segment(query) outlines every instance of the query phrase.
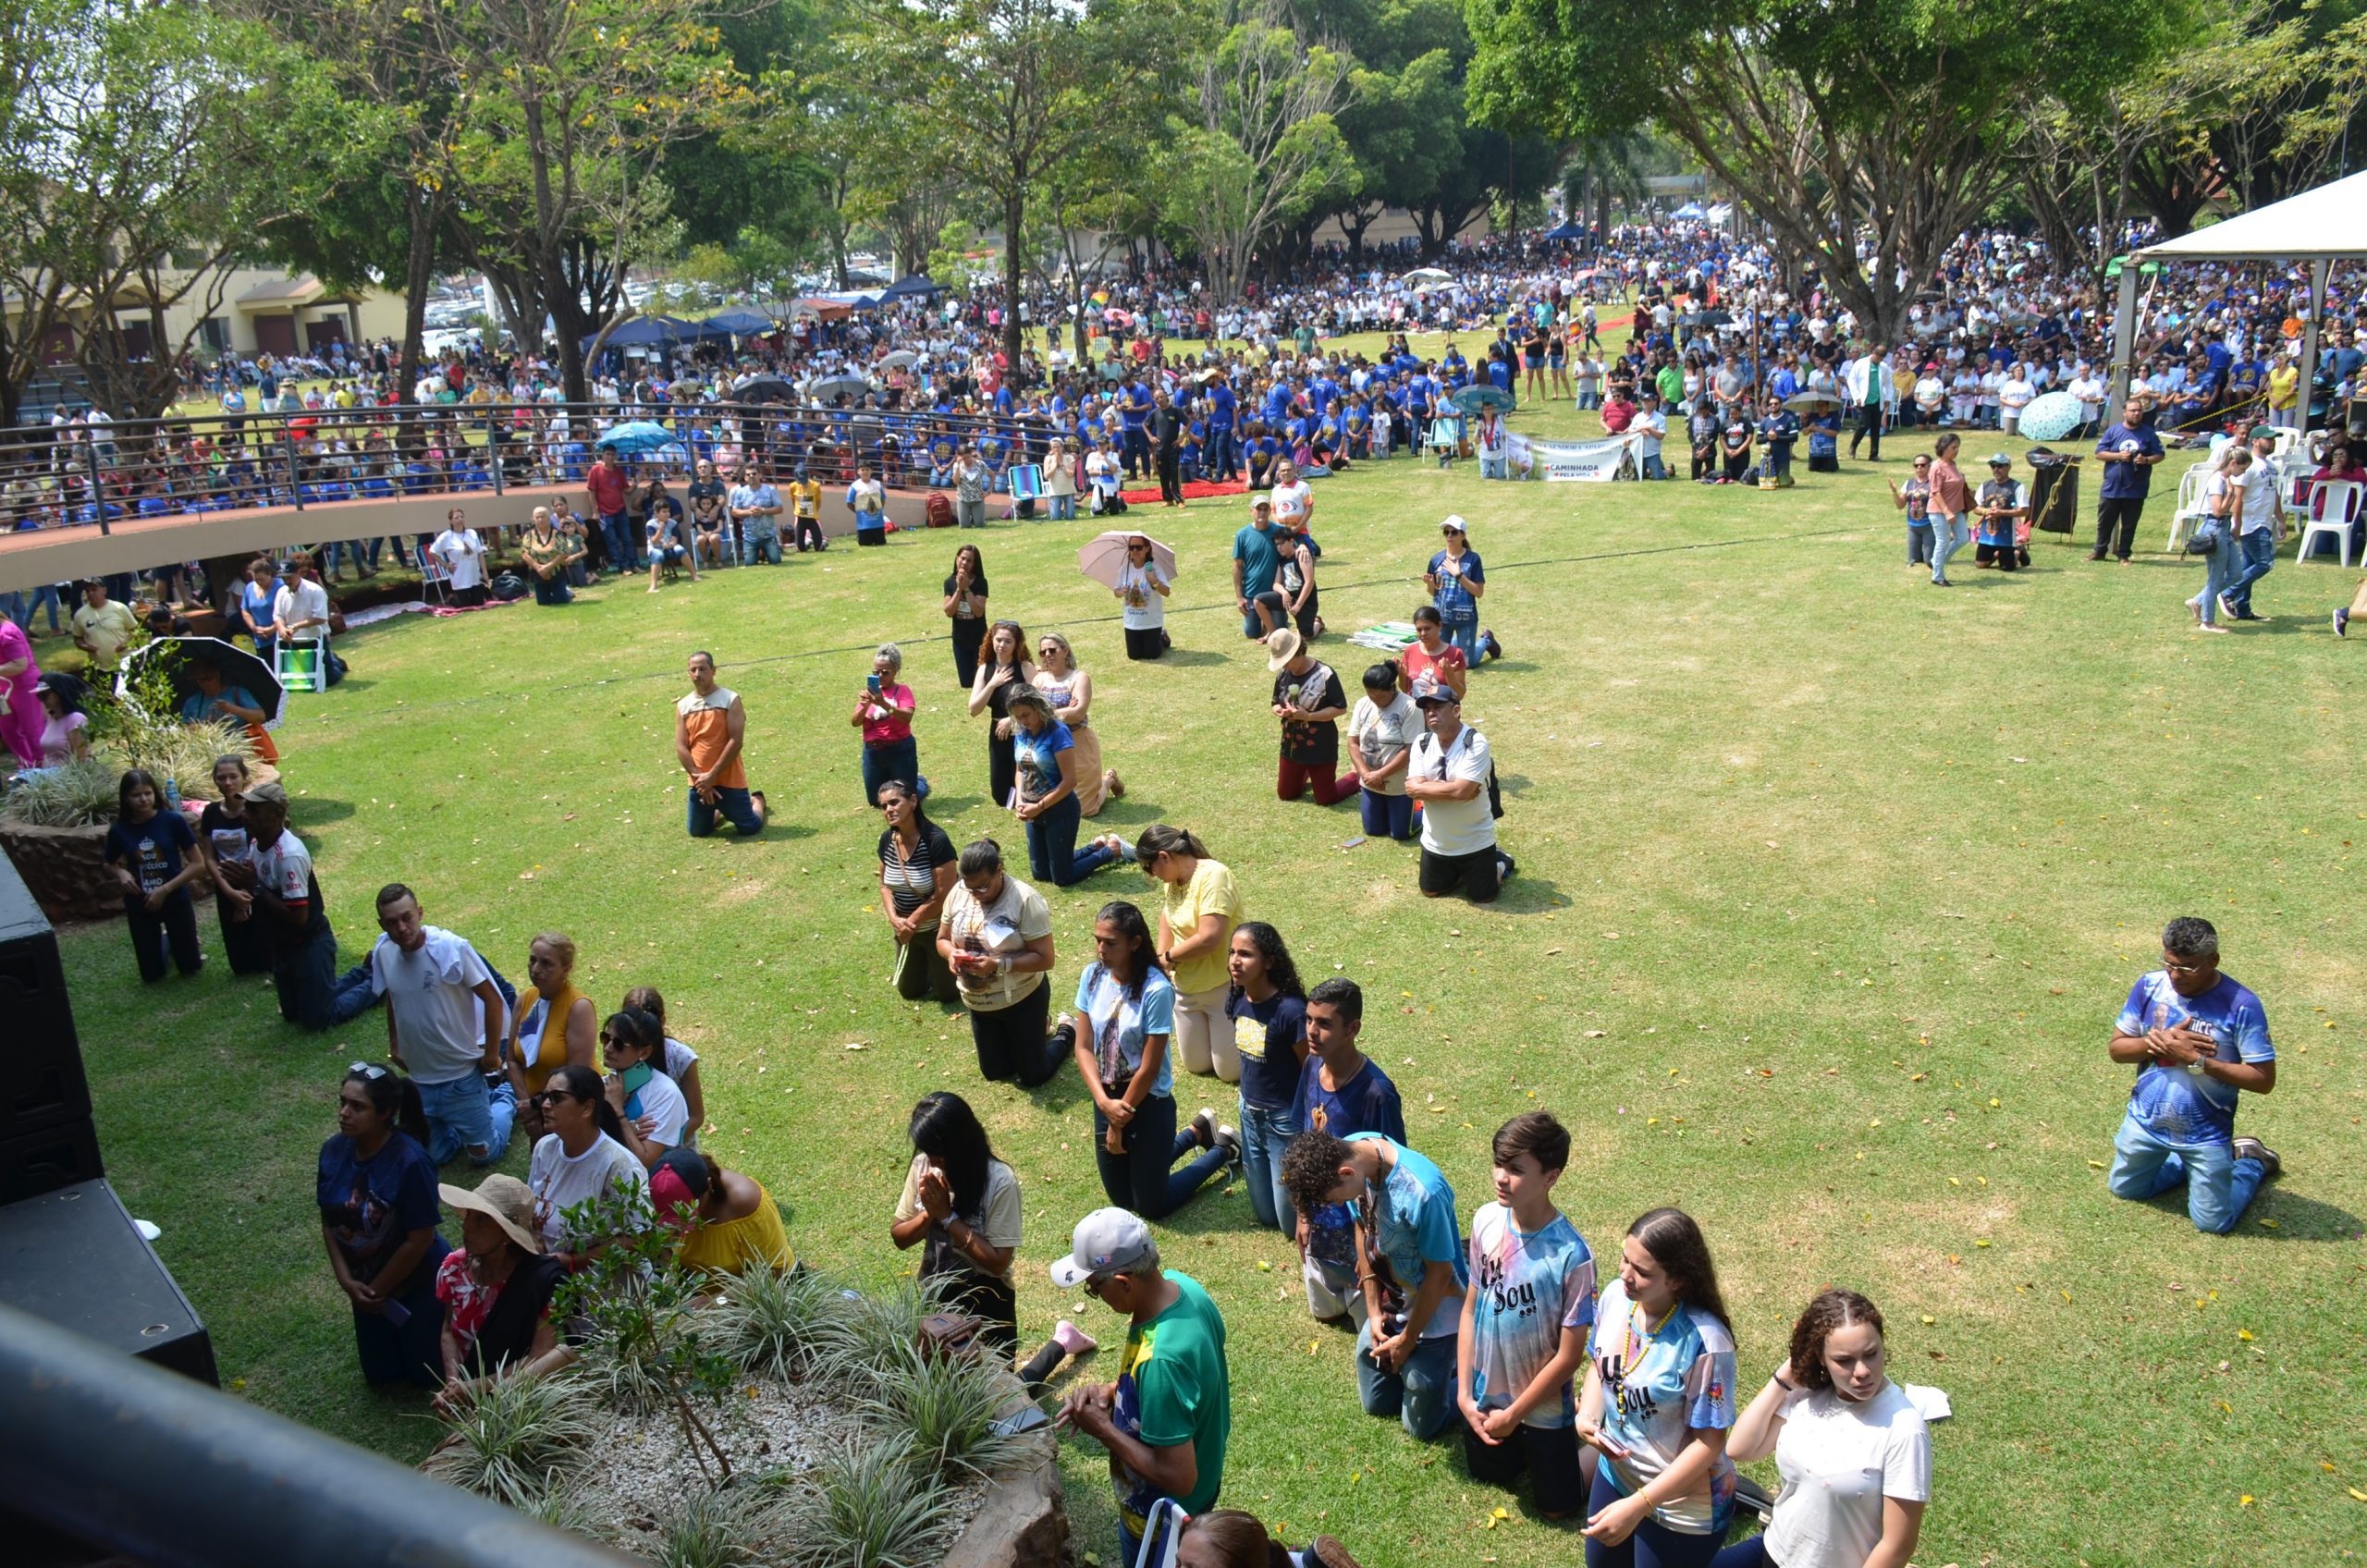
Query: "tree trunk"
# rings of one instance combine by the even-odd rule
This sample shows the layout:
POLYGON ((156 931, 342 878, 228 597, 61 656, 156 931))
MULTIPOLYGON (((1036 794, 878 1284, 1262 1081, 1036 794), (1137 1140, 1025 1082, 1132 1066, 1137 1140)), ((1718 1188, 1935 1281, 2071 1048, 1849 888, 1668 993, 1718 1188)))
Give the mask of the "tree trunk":
POLYGON ((1003 210, 1005 235, 1004 258, 1005 300, 1002 336, 1003 349, 1008 365, 1015 372, 1023 348, 1019 307, 1021 295, 1023 242, 1022 228, 1024 214, 1024 190, 1015 179, 1004 194, 1003 210))
MULTIPOLYGON (((423 368, 424 315, 436 257, 438 230, 443 218, 441 197, 414 182, 406 191, 406 214, 410 224, 405 269, 405 315, 397 377, 397 401, 409 402, 423 368)), ((497 330, 495 342, 486 346, 490 350, 498 348, 497 330)))

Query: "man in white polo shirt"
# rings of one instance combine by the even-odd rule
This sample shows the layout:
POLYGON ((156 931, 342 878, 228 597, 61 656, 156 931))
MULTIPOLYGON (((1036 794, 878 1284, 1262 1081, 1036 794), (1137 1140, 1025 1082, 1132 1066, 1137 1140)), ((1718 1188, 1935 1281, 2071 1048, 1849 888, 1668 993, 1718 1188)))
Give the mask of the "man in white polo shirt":
POLYGON ((493 972, 466 938, 423 923, 418 900, 411 888, 397 882, 382 888, 375 904, 383 936, 370 952, 370 988, 387 999, 388 1057, 407 1072, 420 1091, 430 1131, 429 1157, 439 1166, 465 1151, 472 1164, 488 1165, 504 1156, 517 1111, 514 1092, 506 1080, 491 1084, 487 1076, 499 1073, 508 1008, 493 972))
POLYGON ((1486 739, 1461 720, 1459 697, 1453 688, 1427 678, 1417 682, 1413 698, 1421 709, 1427 733, 1416 741, 1406 773, 1405 793, 1419 802, 1421 819, 1419 889, 1425 897, 1440 897, 1459 890, 1474 903, 1492 902, 1515 869, 1512 858, 1499 851, 1489 785, 1493 765, 1486 739))

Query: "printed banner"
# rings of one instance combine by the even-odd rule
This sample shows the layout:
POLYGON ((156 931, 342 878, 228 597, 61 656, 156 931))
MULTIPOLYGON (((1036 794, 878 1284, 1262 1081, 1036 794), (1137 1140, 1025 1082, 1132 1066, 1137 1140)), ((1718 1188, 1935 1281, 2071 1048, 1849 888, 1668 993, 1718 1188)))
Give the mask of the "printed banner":
POLYGON ((1554 482, 1604 482, 1639 477, 1636 454, 1640 437, 1630 434, 1586 442, 1542 440, 1516 432, 1507 434, 1507 469, 1512 479, 1554 482))

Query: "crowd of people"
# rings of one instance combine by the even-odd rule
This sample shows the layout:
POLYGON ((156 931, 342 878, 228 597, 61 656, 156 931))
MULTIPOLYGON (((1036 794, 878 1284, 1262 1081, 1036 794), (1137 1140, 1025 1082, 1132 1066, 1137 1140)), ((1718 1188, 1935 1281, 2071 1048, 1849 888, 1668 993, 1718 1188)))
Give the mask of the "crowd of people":
MULTIPOLYGON (((1180 1561, 1278 1568, 1288 1553, 1251 1514, 1220 1508, 1233 1419, 1223 1305, 1163 1258, 1151 1225, 1239 1179, 1256 1225, 1292 1238, 1306 1312, 1354 1329, 1358 1404, 1425 1443, 1455 1427, 1470 1475, 1579 1531, 1589 1568, 1897 1568, 1914 1550, 1932 1488, 1927 1403, 1890 1376, 1883 1313, 1853 1290, 1822 1290, 1800 1312, 1764 1383, 1748 1385, 1708 1237, 1682 1209, 1651 1207, 1624 1231, 1610 1276, 1555 1196, 1573 1133, 1545 1109, 1513 1117, 1490 1141, 1490 1201, 1466 1208, 1364 1041, 1364 991, 1343 975, 1308 985, 1252 878, 1175 824, 1084 838, 1085 822, 1123 793, 1088 668, 1065 635, 1029 637, 965 534, 938 599, 970 719, 984 721, 987 800, 1021 825, 1028 881, 990 835, 961 844, 932 820, 904 650, 881 643, 852 701, 896 997, 962 1011, 983 1083, 1036 1089, 1073 1066, 1085 1087, 1103 1207, 1080 1219, 1049 1272, 1123 1320, 1112 1381, 1078 1378, 1061 1397, 1060 1425, 1109 1450, 1126 1560, 1163 1514, 1184 1514, 1180 1561), (1146 892, 1100 904, 1072 989, 1044 892, 1133 868, 1146 892), (1729 1546, 1741 1494, 1735 1465, 1774 1459, 1767 1532, 1729 1546), (1193 1077, 1234 1085, 1231 1104, 1191 1106, 1193 1077)), ((1911 564, 1942 583, 1958 549, 2000 572, 2025 566, 2031 503, 2002 450, 1978 486, 1957 466, 1964 429, 2012 434, 2027 394, 2059 386, 2080 398, 2104 478, 2094 556, 2127 558, 2171 416, 2249 420, 2276 398, 2288 288, 2224 282, 2141 346, 2165 368, 2104 428, 2095 307, 1999 236, 1968 236, 1901 346, 1872 344, 1815 288, 1787 292, 1764 251, 1680 224, 1600 235, 1590 282, 1552 251, 1498 247, 1427 289, 1347 268, 1218 311, 1157 273, 1120 289, 1129 329, 1079 361, 1051 334, 1041 361, 999 361, 994 297, 831 329, 605 387, 599 413, 558 404, 531 360, 456 361, 437 375, 448 430, 511 428, 534 475, 587 446, 583 514, 564 496, 536 508, 519 551, 539 601, 558 605, 595 569, 651 576, 821 547, 822 482, 844 483, 864 539, 886 484, 949 487, 960 522, 984 522, 987 499, 1110 508, 1127 481, 1247 483, 1249 516, 1229 551, 1234 606, 1270 674, 1280 802, 1357 803, 1366 839, 1419 842, 1418 890, 1488 903, 1514 879, 1491 748, 1462 709, 1499 642, 1479 619, 1489 574, 1464 517, 1442 521, 1406 647, 1345 680, 1324 659, 1313 477, 1404 447, 1467 386, 1571 398, 1631 430, 1687 419, 1698 476, 1732 476, 1731 436, 1778 477, 1805 433, 1813 466, 1838 447, 1841 417, 1801 427, 1787 406, 1801 391, 1834 391, 1857 449, 1904 425, 1936 435, 1895 489, 1911 564), (1441 326, 1490 335, 1470 360, 1325 352, 1327 334, 1441 326), (680 435, 681 503, 657 465, 634 475, 602 435, 651 415, 680 435), (830 406, 734 402, 738 377, 866 376, 830 406), (1629 347, 1606 360, 1596 298, 1638 297, 1629 347)), ((210 886, 232 971, 271 974, 283 1016, 316 1031, 386 1007, 386 1059, 350 1065, 319 1162, 318 1218, 366 1378, 462 1400, 487 1379, 553 1369, 580 1329, 553 1305, 604 1238, 585 1227, 620 1187, 695 1269, 798 1266, 765 1184, 699 1150, 706 1089, 656 988, 633 986, 607 1014, 575 983, 575 942, 546 931, 526 945, 522 990, 398 882, 376 893, 377 938, 345 968, 307 847, 288 824, 288 791, 227 756, 194 827, 144 772, 127 772, 106 851, 144 981, 202 964, 192 888, 210 886), (441 1183, 439 1167, 498 1165, 523 1135, 527 1174, 441 1183)), ((2233 1127, 2240 1094, 2272 1091, 2276 1072, 2263 1003, 2220 970, 2216 931, 2184 918, 2113 1023, 2109 1058, 2138 1070, 2107 1174, 2115 1196, 2147 1200, 2182 1188, 2199 1230, 2230 1230, 2282 1159, 2233 1127)), ((911 1109, 911 1158, 887 1228, 1034 1392, 1101 1347, 1068 1319, 1021 1361, 1022 1184, 966 1097, 940 1088, 911 1109)), ((690 656, 673 731, 691 836, 764 834, 771 806, 750 780, 748 709, 704 650, 690 656)), ((2242 617, 2260 575, 2252 472, 2290 441, 2272 416, 2214 460, 2206 505, 2225 523, 2196 615, 2242 617)), ((327 643, 327 595, 302 557, 253 562, 233 602, 246 636, 327 643)), ((1129 659, 1162 658, 1174 572, 1148 534, 1130 533, 1113 581, 1129 659)), ((459 593, 483 590, 498 547, 459 511, 428 546, 459 593)), ((366 386, 271 411, 332 445, 379 416, 366 386)), ((94 664, 118 657, 137 623, 94 582, 73 626, 94 664)), ((43 704, 43 756, 76 743, 63 704, 43 704)), ((57 438, 65 472, 109 437, 88 425, 57 438)), ((2361 366, 2336 347, 2329 395, 2347 398, 2361 366)), ((1329 1537, 1307 1550, 1328 1568, 1354 1568, 1329 1537)))

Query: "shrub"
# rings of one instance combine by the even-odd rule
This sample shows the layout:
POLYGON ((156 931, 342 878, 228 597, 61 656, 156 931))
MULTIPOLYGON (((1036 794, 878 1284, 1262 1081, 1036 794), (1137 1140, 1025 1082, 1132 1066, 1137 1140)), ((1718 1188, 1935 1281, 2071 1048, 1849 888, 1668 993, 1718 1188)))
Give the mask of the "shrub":
POLYGON ((788 1560, 804 1568, 931 1568, 940 1562, 964 1522, 954 1495, 937 1476, 913 1466, 894 1445, 876 1444, 832 1455, 797 1486, 787 1513, 788 1560))
POLYGON ((1002 1369, 988 1361, 926 1354, 908 1342, 893 1363, 877 1372, 873 1390, 858 1406, 867 1427, 883 1445, 901 1444, 910 1461, 951 1480, 963 1473, 985 1476, 1006 1467, 1028 1448, 1027 1439, 995 1431, 995 1425, 1013 1401, 1012 1387, 1002 1369))
POLYGON ((828 1343, 828 1322, 852 1310, 843 1282, 834 1276, 809 1270, 782 1273, 760 1264, 741 1274, 717 1280, 719 1296, 707 1311, 705 1331, 717 1352, 745 1373, 781 1378, 803 1377, 812 1370, 828 1343))
POLYGON ((785 1505, 768 1488, 735 1485, 694 1493, 665 1521, 659 1543, 650 1560, 659 1568, 756 1568, 774 1560, 774 1537, 787 1527, 785 1505))
POLYGON ((891 1291, 844 1302, 845 1310, 823 1317, 817 1338, 816 1368, 822 1375, 859 1392, 866 1392, 870 1378, 899 1365, 917 1340, 923 1320, 944 1308, 948 1283, 940 1279, 903 1281, 891 1291))
POLYGON ((118 810, 118 788, 122 773, 134 766, 144 767, 162 783, 171 779, 186 798, 212 798, 212 766, 221 755, 254 756, 254 747, 244 730, 177 724, 123 729, 94 746, 92 756, 29 778, 0 797, 0 819, 32 827, 75 827, 113 822, 118 810))
POLYGON ((438 1418, 451 1439, 431 1455, 423 1468, 445 1481, 515 1508, 533 1510, 545 1506, 559 1474, 598 1432, 593 1403, 580 1383, 570 1378, 508 1377, 460 1394, 438 1418))

